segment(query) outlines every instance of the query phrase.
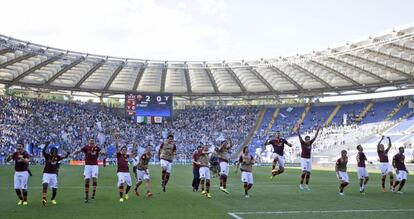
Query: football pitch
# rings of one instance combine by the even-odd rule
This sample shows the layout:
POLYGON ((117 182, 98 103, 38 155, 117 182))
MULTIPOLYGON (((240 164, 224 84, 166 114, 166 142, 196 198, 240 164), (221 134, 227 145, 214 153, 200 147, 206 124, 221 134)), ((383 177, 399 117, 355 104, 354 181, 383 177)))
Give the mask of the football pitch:
MULTIPOLYGON (((242 184, 240 180, 240 172, 234 173, 236 167, 231 167, 228 183, 229 195, 218 190, 219 180, 213 177, 211 191, 212 199, 208 199, 197 192, 192 192, 191 184, 192 178, 192 166, 175 165, 165 193, 161 191, 160 182, 161 171, 159 166, 151 166, 150 171, 152 179, 152 189, 154 196, 149 199, 144 196, 136 197, 132 189, 127 200, 120 204, 117 187, 116 166, 100 167, 97 194, 97 198, 86 204, 83 202, 84 194, 83 167, 62 166, 59 175, 59 188, 56 200, 59 204, 51 206, 49 199, 52 191, 48 190, 48 204, 45 208, 41 206, 41 188, 42 166, 30 166, 34 175, 29 180, 29 206, 17 206, 17 197, 13 189, 13 178, 14 170, 12 166, 0 166, 0 217, 5 219, 20 218, 28 219, 35 218, 56 218, 60 219, 71 218, 77 219, 92 218, 104 219, 109 218, 202 218, 317 218, 411 218, 414 213, 414 184, 408 179, 403 195, 389 192, 385 193, 380 191, 380 175, 376 173, 370 173, 370 181, 365 195, 359 194, 357 177, 355 172, 350 172, 351 185, 346 188, 344 197, 338 195, 338 183, 334 171, 313 171, 310 185, 311 191, 300 191, 298 185, 300 169, 288 168, 285 173, 270 181, 270 167, 254 167, 254 179, 255 183, 250 193, 250 198, 245 198, 242 184)), ((141 193, 145 191, 142 184, 141 193)))

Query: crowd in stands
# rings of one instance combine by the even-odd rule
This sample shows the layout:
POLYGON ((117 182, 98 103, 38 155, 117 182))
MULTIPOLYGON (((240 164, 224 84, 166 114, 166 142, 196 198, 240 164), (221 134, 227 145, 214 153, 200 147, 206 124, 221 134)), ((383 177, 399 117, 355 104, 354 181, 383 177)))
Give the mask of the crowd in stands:
MULTIPOLYGON (((113 154, 114 148, 114 140, 112 136, 113 129, 118 129, 122 140, 122 144, 131 145, 135 143, 142 148, 150 144, 155 152, 169 133, 174 134, 176 144, 178 148, 177 159, 184 159, 191 160, 191 155, 200 143, 216 146, 225 138, 229 138, 233 140, 235 150, 243 144, 245 139, 255 124, 259 109, 255 107, 228 107, 224 108, 208 107, 189 107, 183 110, 176 110, 172 119, 161 124, 138 124, 129 122, 116 110, 87 103, 71 102, 56 102, 40 99, 29 99, 6 96, 0 96, 0 156, 13 152, 17 141, 23 140, 29 149, 29 153, 39 157, 44 143, 48 141, 66 151, 74 151, 85 145, 91 137, 95 138, 98 144, 109 154, 113 154)), ((77 159, 82 157, 74 157, 77 159)))

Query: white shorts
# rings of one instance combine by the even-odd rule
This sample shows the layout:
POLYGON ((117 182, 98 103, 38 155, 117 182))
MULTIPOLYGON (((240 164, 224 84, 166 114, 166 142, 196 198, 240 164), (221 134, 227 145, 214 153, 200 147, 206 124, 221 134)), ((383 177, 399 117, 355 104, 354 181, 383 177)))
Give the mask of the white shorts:
POLYGON ((228 176, 229 172, 229 166, 228 162, 225 162, 223 161, 219 163, 220 165, 220 175, 224 175, 228 176))
POLYGON ((367 169, 364 167, 358 167, 357 170, 358 179, 363 179, 369 176, 367 169))
POLYGON ((200 167, 199 170, 200 179, 203 179, 210 180, 210 171, 208 167, 200 167))
POLYGON ((117 182, 118 188, 121 184, 125 183, 129 186, 132 186, 132 182, 131 177, 129 172, 119 172, 117 173, 118 179, 118 184, 117 182))
POLYGON ((162 169, 166 170, 168 173, 171 173, 172 167, 172 162, 162 159, 161 158, 160 162, 162 169))
POLYGON ((384 176, 389 174, 392 173, 393 169, 392 171, 392 166, 388 163, 380 163, 380 167, 381 175, 384 176))
POLYGON ((150 180, 150 176, 148 168, 146 171, 142 170, 138 170, 137 168, 137 177, 138 181, 150 180))
POLYGON ((99 169, 98 165, 85 165, 84 170, 84 179, 97 178, 98 178, 99 170, 99 169))
POLYGON ((42 184, 43 184, 47 183, 49 188, 58 188, 58 185, 57 174, 47 173, 43 173, 42 184))
POLYGON ((279 168, 284 168, 285 164, 285 160, 284 156, 282 156, 276 153, 273 153, 272 155, 272 159, 276 159, 278 164, 279 168))
POLYGON ((408 175, 406 171, 402 170, 400 170, 399 169, 398 174, 396 174, 397 181, 407 180, 407 175, 408 175))
POLYGON ((345 182, 349 183, 349 179, 348 174, 347 172, 338 171, 338 176, 337 174, 338 180, 342 182, 342 181, 345 182))
POLYGON ((253 184, 253 176, 252 172, 248 172, 242 171, 241 177, 241 181, 244 183, 253 184))
POLYGON ((301 167, 303 171, 311 172, 312 168, 312 162, 310 158, 301 158, 301 167))
POLYGON ((29 176, 28 171, 16 171, 14 175, 14 188, 17 189, 22 189, 26 190, 28 185, 28 178, 29 176))

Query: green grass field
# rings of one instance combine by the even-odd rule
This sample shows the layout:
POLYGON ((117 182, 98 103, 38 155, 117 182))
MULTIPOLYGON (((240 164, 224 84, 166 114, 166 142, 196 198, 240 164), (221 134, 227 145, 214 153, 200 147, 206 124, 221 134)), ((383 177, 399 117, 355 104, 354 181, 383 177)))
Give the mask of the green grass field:
MULTIPOLYGON (((354 172, 350 173, 351 184, 346 190, 346 196, 342 197, 338 195, 337 180, 333 171, 314 171, 311 180, 311 191, 306 192, 300 191, 298 187, 299 169, 287 169, 286 173, 271 181, 269 179, 269 167, 254 167, 254 174, 255 184, 250 193, 251 198, 245 199, 239 172, 235 175, 233 166, 228 180, 230 195, 218 191, 218 178, 213 178, 212 199, 208 199, 197 193, 192 192, 191 186, 192 174, 192 167, 175 165, 166 193, 162 192, 160 186, 160 166, 151 166, 150 170, 153 181, 153 198, 137 197, 130 191, 130 199, 123 203, 119 203, 117 187, 116 168, 112 167, 100 168, 100 174, 98 184, 97 199, 87 204, 83 203, 84 194, 83 189, 84 182, 82 177, 83 167, 77 167, 61 166, 59 178, 59 188, 57 198, 58 204, 54 206, 48 205, 45 209, 41 205, 41 186, 42 166, 31 166, 34 176, 29 179, 29 206, 16 206, 17 198, 13 189, 13 166, 0 166, 0 218, 56 218, 60 219, 69 218, 81 219, 86 218, 192 218, 321 218, 412 218, 414 207, 414 185, 408 180, 403 195, 388 192, 383 194, 380 190, 380 175, 370 173, 371 180, 366 195, 361 195, 358 190, 357 178, 354 172), (232 217, 229 213, 235 213, 232 217), (315 211, 310 213, 305 211, 315 211)), ((48 195, 48 201, 51 194, 49 190, 48 195)))

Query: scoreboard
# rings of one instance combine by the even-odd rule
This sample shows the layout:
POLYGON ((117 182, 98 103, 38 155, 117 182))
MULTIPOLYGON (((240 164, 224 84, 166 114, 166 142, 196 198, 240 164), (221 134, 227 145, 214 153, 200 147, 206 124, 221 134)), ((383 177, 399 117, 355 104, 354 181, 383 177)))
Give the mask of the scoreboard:
POLYGON ((127 117, 147 116, 162 117, 172 117, 173 108, 172 104, 173 97, 172 93, 157 93, 139 92, 137 93, 127 93, 125 96, 125 108, 127 117))

